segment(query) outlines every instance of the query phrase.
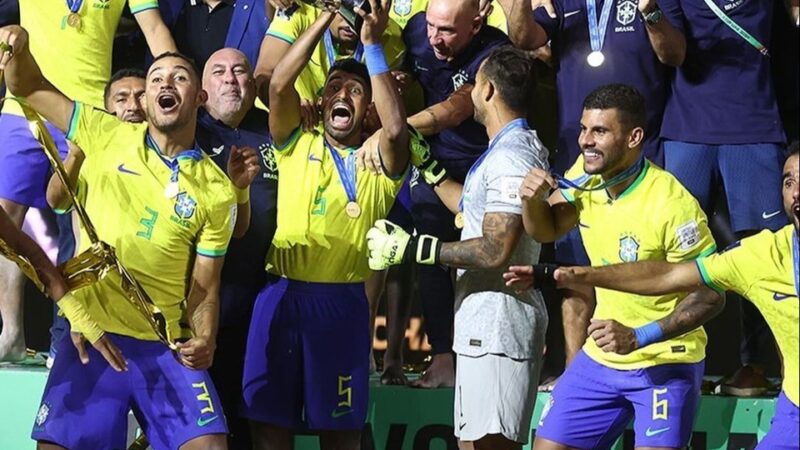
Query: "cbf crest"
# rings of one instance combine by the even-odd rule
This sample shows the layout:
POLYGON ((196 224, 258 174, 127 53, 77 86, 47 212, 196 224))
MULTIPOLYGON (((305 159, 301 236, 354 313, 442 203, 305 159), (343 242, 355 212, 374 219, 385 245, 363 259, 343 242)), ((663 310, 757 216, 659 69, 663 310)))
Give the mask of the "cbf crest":
POLYGON ((633 22, 636 17, 638 9, 637 4, 630 0, 625 0, 617 2, 617 10, 616 19, 619 24, 624 26, 629 24, 633 22))
POLYGON ((638 259, 638 252, 640 245, 634 237, 630 235, 627 235, 620 238, 619 257, 622 262, 636 262, 638 259))
POLYGON ((190 219, 195 213, 197 204, 195 200, 185 192, 181 192, 176 198, 174 211, 179 218, 185 220, 190 219))
POLYGON ((411 12, 412 8, 412 0, 395 0, 393 6, 395 14, 402 16, 406 16, 411 12))
POLYGON ((467 74, 461 70, 452 76, 453 88, 455 92, 463 86, 463 85, 467 83, 468 79, 467 74))
POLYGON ((260 145, 258 149, 261 154, 263 164, 265 169, 264 178, 272 179, 277 181, 278 175, 278 167, 273 147, 269 143, 265 143, 260 145))

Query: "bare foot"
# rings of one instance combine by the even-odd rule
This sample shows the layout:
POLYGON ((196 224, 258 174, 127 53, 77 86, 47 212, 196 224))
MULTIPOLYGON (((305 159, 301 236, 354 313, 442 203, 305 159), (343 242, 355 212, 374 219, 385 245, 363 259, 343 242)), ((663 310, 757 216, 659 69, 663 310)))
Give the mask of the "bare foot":
POLYGON ((387 364, 380 378, 381 384, 386 385, 408 385, 408 380, 403 371, 402 365, 398 365, 394 364, 390 365, 387 364))
POLYGON ((24 336, 20 333, 5 333, 6 329, 4 332, 0 334, 0 362, 17 362, 24 361, 27 356, 24 336))
POLYGON ((454 360, 453 354, 448 352, 432 356, 432 362, 428 369, 424 372, 420 378, 411 383, 411 387, 426 388, 453 387, 455 379, 454 360))

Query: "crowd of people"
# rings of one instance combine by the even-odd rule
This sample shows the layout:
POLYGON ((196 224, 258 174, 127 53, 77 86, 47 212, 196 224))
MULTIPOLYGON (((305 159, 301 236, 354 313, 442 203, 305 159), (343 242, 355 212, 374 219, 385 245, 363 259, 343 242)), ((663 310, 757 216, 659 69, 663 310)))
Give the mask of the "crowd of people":
MULTIPOLYGON (((636 448, 685 448, 690 439, 700 397, 708 338, 703 328, 735 294, 742 298, 742 369, 721 386, 731 393, 764 393, 768 384, 759 358, 760 342, 775 340, 782 359, 782 387, 771 429, 759 445, 764 449, 797 449, 800 441, 799 305, 800 159, 797 146, 798 46, 774 36, 798 35, 798 0, 388 0, 298 2, 287 0, 19 0, 0 7, 0 66, 8 97, 0 114, 0 244, 30 262, 56 305, 48 377, 31 435, 41 449, 124 449, 128 411, 132 411, 153 449, 291 449, 295 433, 317 433, 323 449, 358 449, 367 413, 375 315, 381 298, 387 298, 387 344, 380 382, 426 388, 455 387, 454 430, 461 449, 515 449, 527 444, 543 360, 549 315, 544 297, 561 309, 567 362, 537 425, 534 449, 609 448, 633 420, 636 448), (51 209, 57 214, 59 268, 96 243, 79 212, 85 209, 100 240, 109 244, 166 320, 162 331, 145 316, 115 273, 73 291, 62 273, 20 229, 29 208, 51 209), (403 343, 413 285, 421 302, 432 358, 427 371, 410 383, 403 371, 403 343), (62 159, 66 178, 54 174, 24 111, 27 104, 42 117, 62 159), (543 111, 535 72, 546 65, 555 73, 556 110, 543 111), (536 117, 555 116, 558 133, 549 149, 541 142, 536 117), (711 225, 721 202, 729 213, 728 238, 711 225), (542 250, 553 243, 553 255, 540 262, 542 250)), ((0 362, 25 359, 22 272, 11 260, 0 260, 0 362)))

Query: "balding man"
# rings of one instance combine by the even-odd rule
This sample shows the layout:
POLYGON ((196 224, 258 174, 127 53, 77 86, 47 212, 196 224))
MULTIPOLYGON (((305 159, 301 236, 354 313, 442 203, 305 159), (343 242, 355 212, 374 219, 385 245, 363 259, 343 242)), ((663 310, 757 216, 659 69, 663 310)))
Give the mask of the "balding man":
POLYGON ((260 289, 266 281, 262 263, 265 259, 276 225, 277 166, 270 149, 271 136, 239 128, 248 112, 254 107, 255 86, 251 64, 241 51, 231 48, 223 48, 210 55, 203 72, 203 88, 208 94, 208 100, 198 114, 197 143, 224 171, 234 149, 249 148, 258 150, 253 152, 263 170, 251 182, 249 198, 239 199, 237 230, 248 229, 244 235, 234 233, 223 268, 220 295, 220 327, 217 337, 218 352, 215 364, 209 371, 221 398, 230 430, 229 445, 230 449, 251 448, 248 423, 238 415, 242 386, 243 358, 253 304, 260 289))
MULTIPOLYGON (((408 122, 425 135, 431 146, 432 154, 455 180, 462 183, 470 167, 487 148, 488 140, 485 128, 473 119, 473 106, 470 96, 479 66, 494 48, 508 43, 507 37, 495 28, 483 26, 477 0, 431 0, 426 12, 420 12, 410 19, 402 33, 407 49, 407 65, 424 90, 426 110, 408 118, 408 122)), ((454 382, 454 370, 452 350, 452 336, 454 291, 449 269, 439 265, 431 266, 419 266, 418 271, 421 297, 428 335, 433 350, 433 361, 427 372, 415 384, 420 387, 452 386, 454 382)), ((455 226, 453 215, 440 201, 430 185, 412 180, 412 216, 418 233, 435 235, 446 241, 459 241, 460 230, 455 226)), ((437 185, 444 177, 440 176, 429 181, 437 185)))

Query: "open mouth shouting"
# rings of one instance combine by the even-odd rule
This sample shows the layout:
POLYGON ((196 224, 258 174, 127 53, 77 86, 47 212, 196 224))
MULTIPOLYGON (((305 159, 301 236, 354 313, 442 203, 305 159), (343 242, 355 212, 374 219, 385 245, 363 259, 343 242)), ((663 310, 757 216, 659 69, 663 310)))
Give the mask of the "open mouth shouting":
POLYGON ((170 114, 176 112, 180 103, 180 99, 176 91, 172 90, 164 90, 160 92, 156 98, 156 102, 161 113, 164 114, 170 114))
POLYGON ((350 129, 352 125, 354 112, 352 106, 345 101, 339 100, 334 103, 331 108, 330 111, 329 123, 335 130, 346 131, 350 129))

